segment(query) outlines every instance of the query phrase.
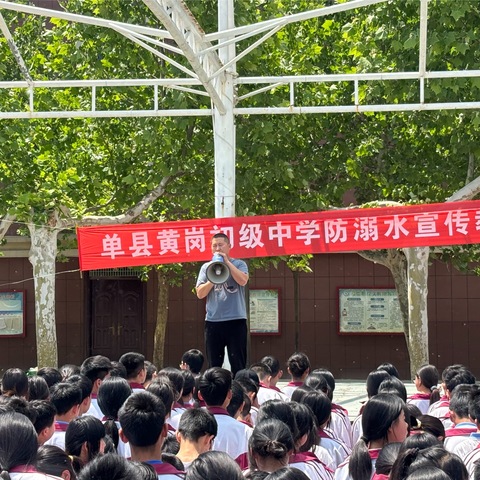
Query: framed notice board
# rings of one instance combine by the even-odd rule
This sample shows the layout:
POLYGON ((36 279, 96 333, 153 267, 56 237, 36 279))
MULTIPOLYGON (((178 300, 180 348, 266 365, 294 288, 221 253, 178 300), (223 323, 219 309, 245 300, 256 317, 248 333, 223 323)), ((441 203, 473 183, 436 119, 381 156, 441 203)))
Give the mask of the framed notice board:
POLYGON ((265 289, 250 288, 249 291, 249 305, 250 333, 253 335, 280 335, 279 295, 279 288, 265 289))
POLYGON ((0 291, 0 338, 15 337, 25 337, 25 291, 0 291))
POLYGON ((403 323, 400 310, 397 291, 394 289, 384 289, 366 288, 362 289, 354 288, 340 288, 338 291, 339 305, 339 334, 403 334, 403 323))

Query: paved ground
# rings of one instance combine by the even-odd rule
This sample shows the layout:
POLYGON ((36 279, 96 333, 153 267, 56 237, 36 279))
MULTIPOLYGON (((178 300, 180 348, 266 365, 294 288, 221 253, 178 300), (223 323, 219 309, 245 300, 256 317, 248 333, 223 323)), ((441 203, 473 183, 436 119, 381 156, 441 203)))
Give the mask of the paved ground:
MULTIPOLYGON (((354 380, 336 380, 336 387, 334 393, 334 402, 339 404, 348 410, 350 418, 353 420, 357 415, 362 403, 367 400, 366 390, 364 381, 354 380)), ((415 388, 412 382, 404 382, 406 386, 408 395, 415 393, 415 388)), ((287 381, 283 381, 278 384, 280 388, 288 383, 287 381)))

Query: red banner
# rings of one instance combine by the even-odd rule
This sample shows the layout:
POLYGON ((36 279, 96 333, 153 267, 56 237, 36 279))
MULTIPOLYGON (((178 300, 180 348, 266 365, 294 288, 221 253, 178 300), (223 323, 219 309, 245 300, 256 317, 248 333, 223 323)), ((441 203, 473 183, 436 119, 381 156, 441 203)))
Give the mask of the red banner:
POLYGON ((314 253, 339 252, 424 246, 433 246, 480 243, 480 201, 462 202, 364 209, 336 210, 278 215, 241 217, 87 227, 78 228, 78 241, 81 270, 87 270, 182 262, 207 261, 212 257, 210 242, 212 235, 221 231, 228 235, 232 244, 232 257, 245 258, 314 253))

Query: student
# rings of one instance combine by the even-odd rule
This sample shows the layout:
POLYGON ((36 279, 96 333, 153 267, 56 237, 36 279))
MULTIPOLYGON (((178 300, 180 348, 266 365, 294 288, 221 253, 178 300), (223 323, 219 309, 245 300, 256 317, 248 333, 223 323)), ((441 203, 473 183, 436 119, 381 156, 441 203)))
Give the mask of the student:
POLYGON ((351 449, 342 441, 333 435, 333 432, 327 428, 331 415, 331 401, 324 393, 314 390, 305 394, 302 399, 302 403, 309 407, 314 414, 318 430, 319 441, 318 445, 326 449, 333 460, 333 465, 328 464, 335 469, 350 455, 351 449))
POLYGON ((227 411, 231 417, 237 420, 245 404, 245 399, 247 396, 243 388, 240 383, 234 380, 232 383, 232 395, 229 403, 227 407, 226 406, 227 411))
POLYGON ((442 387, 444 394, 438 401, 430 405, 427 414, 434 416, 440 419, 446 428, 451 427, 452 423, 449 417, 449 403, 451 394, 456 386, 462 384, 475 384, 475 378, 465 366, 457 364, 445 368, 442 374, 442 387))
POLYGON ((295 447, 295 451, 289 460, 290 466, 300 469, 307 474, 309 478, 317 480, 329 480, 333 478, 333 471, 327 465, 332 465, 332 459, 328 452, 322 447, 316 447, 318 440, 317 427, 312 410, 305 405, 294 402, 288 402, 293 413, 297 428, 297 432, 294 437, 295 447))
POLYGON ((120 357, 119 362, 125 367, 127 374, 127 380, 131 387, 133 393, 146 390, 143 385, 146 376, 145 363, 145 358, 142 354, 135 352, 129 352, 124 354, 120 357))
POLYGON ((59 369, 60 372, 62 376, 62 381, 64 381, 70 377, 70 376, 75 375, 81 374, 81 370, 79 366, 78 365, 70 364, 63 364, 59 369))
POLYGON ((399 454, 402 443, 398 442, 393 442, 384 446, 381 450, 376 461, 375 466, 375 473, 373 476, 372 480, 388 480, 393 465, 397 458, 399 454))
POLYGON ((61 372, 57 369, 53 367, 42 367, 37 371, 37 375, 45 379, 47 383, 49 388, 50 388, 56 384, 62 382, 63 378, 61 372))
POLYGON ((25 372, 18 368, 11 368, 7 369, 3 375, 1 382, 1 391, 2 395, 12 397, 10 396, 15 396, 27 398, 28 394, 28 378, 25 372))
POLYGON ((213 442, 217 434, 218 426, 214 416, 206 410, 197 408, 187 410, 182 414, 178 428, 176 432, 176 437, 180 447, 177 456, 182 462, 186 470, 187 470, 192 462, 202 453, 211 450, 213 442))
POLYGON ((76 374, 77 375, 72 375, 65 380, 66 383, 74 384, 79 386, 82 392, 82 401, 79 408, 79 416, 87 413, 90 408, 93 385, 92 381, 84 375, 76 374))
POLYGON ((230 401, 232 394, 231 388, 232 384, 232 376, 229 371, 220 367, 214 367, 209 369, 202 375, 198 378, 198 397, 206 403, 208 411, 214 415, 218 425, 218 431, 217 436, 214 442, 214 449, 226 452, 243 468, 247 468, 247 463, 248 441, 252 432, 250 427, 237 421, 231 417, 226 409, 230 401))
POLYGON ((106 479, 111 480, 127 480, 140 479, 135 466, 134 466, 124 458, 114 454, 108 454, 96 458, 86 466, 82 470, 78 476, 78 480, 102 480, 106 479))
POLYGON ((204 364, 204 355, 200 350, 196 349, 190 349, 185 352, 182 356, 180 364, 180 368, 183 370, 189 370, 192 374, 196 375, 200 374, 204 364))
POLYGON ((375 462, 383 446, 392 442, 401 442, 407 437, 408 427, 404 414, 405 403, 396 396, 388 394, 379 394, 370 398, 366 404, 362 416, 362 429, 363 433, 360 439, 353 448, 351 456, 342 464, 338 467, 335 473, 335 480, 349 479, 354 480, 365 480, 371 478, 375 470, 375 462))
POLYGON ((124 442, 129 442, 131 450, 131 456, 132 460, 145 462, 150 464, 154 467, 159 479, 166 480, 171 480, 184 478, 184 473, 179 471, 169 464, 161 461, 162 446, 167 434, 167 425, 165 422, 165 407, 160 399, 153 394, 147 391, 143 391, 130 396, 121 408, 119 412, 119 419, 121 427, 120 436, 124 442))
POLYGON ((428 364, 420 367, 413 379, 417 391, 418 392, 408 397, 407 402, 415 404, 420 410, 422 414, 426 414, 430 405, 440 400, 440 395, 438 387, 439 377, 437 368, 433 365, 428 364))
POLYGON ((167 423, 172 427, 171 430, 173 431, 177 428, 178 424, 181 414, 185 411, 185 407, 180 403, 182 397, 184 384, 184 376, 182 375, 181 370, 173 367, 167 367, 160 370, 157 376, 158 379, 164 376, 169 379, 174 389, 174 402, 172 407, 170 416, 167 419, 167 423))
POLYGON ((30 402, 30 406, 36 415, 33 424, 38 436, 38 444, 42 445, 52 437, 55 431, 54 421, 55 421, 56 410, 54 406, 50 401, 44 400, 35 400, 30 402))
MULTIPOLYGON (((367 395, 368 399, 369 399, 378 393, 379 385, 385 380, 391 378, 390 374, 383 370, 374 370, 369 373, 366 380, 366 385, 367 395)), ((352 424, 352 428, 351 432, 352 438, 352 445, 356 444, 362 435, 362 413, 366 403, 361 408, 358 416, 354 420, 352 424)))
POLYGON ((74 456, 80 458, 80 465, 74 464, 74 467, 85 466, 96 457, 104 453, 105 447, 105 430, 104 426, 100 420, 93 416, 82 416, 69 423, 65 436, 65 450, 68 455, 74 456))
POLYGON ((458 385, 454 390, 451 396, 449 405, 450 419, 453 423, 452 427, 445 429, 445 436, 444 445, 447 450, 451 452, 455 452, 455 448, 472 434, 477 432, 477 427, 474 421, 469 416, 469 407, 471 402, 472 394, 478 392, 478 387, 475 385, 458 385))
POLYGON ((221 451, 209 451, 201 454, 194 460, 188 469, 184 480, 245 480, 241 470, 237 463, 226 453, 221 451))
POLYGON ((290 401, 292 393, 295 389, 303 384, 306 378, 310 372, 310 362, 308 356, 302 352, 297 352, 291 355, 287 361, 287 373, 291 376, 291 380, 282 390, 282 391, 290 401))
POLYGON ((39 447, 36 455, 35 466, 37 471, 43 473, 61 478, 64 480, 76 480, 76 475, 73 468, 71 459, 64 450, 52 445, 44 445, 39 447))
POLYGON ((277 384, 281 379, 283 375, 283 371, 281 368, 279 360, 275 357, 271 355, 268 355, 263 357, 259 362, 265 364, 270 368, 271 372, 270 384, 270 388, 275 390, 278 392, 282 392, 277 386, 277 384))
POLYGON ((38 441, 36 432, 30 420, 23 415, 16 412, 5 412, 0 415, 0 465, 1 479, 6 480, 45 480, 50 477, 42 473, 37 472, 34 462, 38 446, 38 441))
POLYGON ((80 405, 82 400, 82 393, 80 388, 78 385, 62 382, 54 385, 51 389, 51 396, 50 400, 54 406, 57 412, 55 419, 55 431, 52 437, 45 444, 55 445, 65 450, 65 433, 70 422, 78 417, 80 405))
POLYGON ((114 377, 120 377, 126 379, 127 379, 127 371, 124 365, 122 364, 118 361, 113 361, 112 359, 111 364, 112 367, 109 373, 109 376, 114 377))
POLYGON ((143 385, 146 390, 148 386, 157 375, 157 367, 151 362, 147 360, 145 360, 145 365, 146 373, 145 380, 143 385))
POLYGON ((121 407, 131 394, 132 390, 126 379, 119 377, 109 377, 102 382, 98 390, 97 403, 100 410, 103 414, 103 420, 106 434, 110 436, 117 450, 118 454, 126 458, 130 458, 131 454, 129 445, 124 443, 119 437, 119 431, 120 425, 118 421, 118 413, 121 407))
POLYGON ((456 446, 455 451, 464 461, 469 473, 472 479, 475 466, 475 463, 480 463, 480 392, 474 391, 471 402, 469 406, 469 416, 475 423, 477 428, 476 432, 470 434, 470 437, 463 442, 456 446))
POLYGON ((257 470, 267 472, 273 472, 283 467, 288 466, 290 457, 293 453, 295 448, 294 440, 291 431, 284 422, 276 419, 264 419, 254 428, 249 441, 249 472, 257 470))
POLYGON ((445 437, 445 429, 441 421, 436 417, 429 415, 420 415, 414 416, 410 415, 411 430, 410 434, 417 434, 420 432, 425 432, 429 433, 433 435, 443 444, 445 437))
POLYGON ((179 402, 184 409, 193 408, 193 398, 195 387, 196 382, 194 374, 189 370, 180 370, 184 381, 183 384, 183 389, 181 397, 179 402))
POLYGON ((83 362, 80 368, 81 374, 89 378, 92 383, 91 403, 90 407, 86 413, 88 415, 92 415, 99 419, 102 419, 103 415, 98 405, 97 397, 100 386, 102 383, 108 376, 112 368, 112 365, 110 361, 107 357, 101 355, 97 355, 86 358, 83 362))
POLYGON ((45 379, 37 375, 28 378, 28 397, 29 401, 38 400, 48 400, 50 396, 50 393, 48 385, 45 379))
POLYGON ((256 423, 259 406, 258 402, 257 397, 259 386, 259 381, 258 376, 252 371, 250 372, 257 377, 258 383, 251 378, 245 375, 236 375, 235 379, 242 387, 246 393, 250 400, 250 407, 249 411, 250 415, 250 422, 253 427, 256 423))
POLYGON ((293 467, 284 467, 266 476, 264 480, 309 480, 309 477, 305 473, 298 469, 293 467))
POLYGON ((278 390, 276 387, 274 388, 271 387, 272 372, 270 368, 267 364, 263 363, 256 363, 252 365, 251 364, 250 369, 257 373, 260 381, 259 388, 257 395, 258 404, 261 406, 264 402, 274 399, 278 399, 284 401, 288 400, 287 399, 286 395, 278 390))

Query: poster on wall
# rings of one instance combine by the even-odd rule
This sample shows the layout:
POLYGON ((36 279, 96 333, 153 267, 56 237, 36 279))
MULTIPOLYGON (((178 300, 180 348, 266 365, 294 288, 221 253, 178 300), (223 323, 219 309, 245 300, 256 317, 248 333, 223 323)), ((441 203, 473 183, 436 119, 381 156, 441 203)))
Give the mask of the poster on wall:
POLYGON ((279 308, 279 289, 255 289, 253 288, 249 290, 249 305, 250 333, 253 335, 280 335, 279 308))
POLYGON ((22 291, 0 291, 0 337, 25 337, 25 293, 22 291))
POLYGON ((353 288, 339 288, 339 334, 399 334, 403 333, 403 325, 397 291, 394 289, 383 289, 367 288, 363 289, 353 288))

